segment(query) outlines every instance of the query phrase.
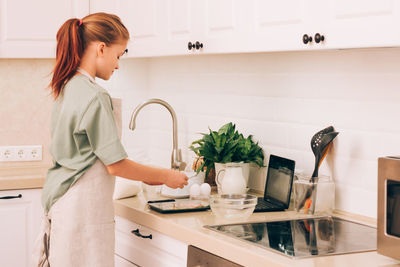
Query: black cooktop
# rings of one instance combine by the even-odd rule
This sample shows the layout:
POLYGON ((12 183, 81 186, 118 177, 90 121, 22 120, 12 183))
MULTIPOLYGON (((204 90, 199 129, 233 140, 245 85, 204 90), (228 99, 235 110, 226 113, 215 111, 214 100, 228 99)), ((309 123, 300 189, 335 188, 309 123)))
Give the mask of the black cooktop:
POLYGON ((334 217, 326 216, 323 217, 278 221, 221 225, 205 226, 207 228, 251 243, 293 258, 302 258, 360 252, 371 251, 376 250, 376 228, 349 221, 334 217))

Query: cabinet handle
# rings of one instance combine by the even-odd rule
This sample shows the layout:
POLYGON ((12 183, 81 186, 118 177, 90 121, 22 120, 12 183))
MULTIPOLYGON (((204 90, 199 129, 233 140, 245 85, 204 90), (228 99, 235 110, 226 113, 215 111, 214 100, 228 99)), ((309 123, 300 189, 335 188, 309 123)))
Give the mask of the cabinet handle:
POLYGON ((8 196, 0 197, 0 199, 11 199, 18 198, 22 198, 22 194, 20 194, 16 196, 8 196))
POLYGON ((188 50, 192 50, 190 49, 195 48, 195 44, 191 43, 193 42, 188 42, 188 50))
POLYGON ((325 38, 324 35, 322 35, 318 33, 316 33, 314 37, 316 43, 323 42, 325 38))
POLYGON ((311 44, 312 40, 312 36, 307 36, 309 35, 305 34, 303 36, 303 43, 306 44, 310 42, 311 44))
POLYGON ((201 48, 203 48, 203 43, 200 43, 198 40, 195 44, 196 49, 199 50, 201 48))
POLYGON ((134 230, 130 231, 137 236, 143 238, 147 238, 152 239, 152 234, 146 236, 142 235, 139 231, 139 229, 134 230))

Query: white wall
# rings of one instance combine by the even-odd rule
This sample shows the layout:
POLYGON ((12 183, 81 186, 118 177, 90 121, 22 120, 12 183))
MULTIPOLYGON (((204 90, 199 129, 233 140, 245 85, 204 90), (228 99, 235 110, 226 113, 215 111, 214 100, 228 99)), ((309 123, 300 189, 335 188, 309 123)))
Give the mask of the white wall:
MULTIPOLYGON (((340 133, 334 142, 333 148, 321 166, 320 173, 332 176, 337 185, 335 208, 376 218, 377 180, 377 157, 384 155, 400 155, 400 49, 362 49, 354 50, 272 53, 225 55, 169 57, 136 60, 130 59, 121 62, 121 69, 114 79, 124 90, 118 91, 113 83, 111 93, 123 97, 124 127, 123 139, 131 157, 144 158, 154 164, 169 167, 172 144, 171 119, 167 111, 157 106, 149 106, 141 111, 135 132, 127 132, 130 115, 134 107, 146 98, 155 97, 165 99, 173 106, 178 116, 179 144, 186 159, 192 155, 186 150, 192 141, 199 138, 198 132, 206 132, 209 125, 214 130, 232 120, 245 135, 251 134, 260 141, 268 157, 271 153, 294 159, 297 168, 311 173, 314 165, 314 156, 310 147, 310 141, 313 134, 326 126, 333 125, 340 133)), ((258 190, 264 181, 258 181, 258 190)))

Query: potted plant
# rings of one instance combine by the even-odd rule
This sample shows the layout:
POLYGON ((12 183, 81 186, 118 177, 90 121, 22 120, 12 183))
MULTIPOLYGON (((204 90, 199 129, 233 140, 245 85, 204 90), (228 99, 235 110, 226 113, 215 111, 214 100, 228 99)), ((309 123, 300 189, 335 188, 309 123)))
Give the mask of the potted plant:
POLYGON ((248 176, 249 168, 248 164, 253 163, 263 168, 264 156, 263 151, 256 141, 254 142, 251 135, 246 138, 235 129, 235 125, 230 122, 224 125, 217 131, 212 131, 209 127, 209 134, 202 133, 203 137, 191 143, 190 149, 197 155, 198 159, 194 166, 195 172, 206 171, 206 178, 211 184, 215 185, 213 178, 208 176, 217 170, 225 168, 224 164, 233 162, 247 164, 247 178, 248 176))

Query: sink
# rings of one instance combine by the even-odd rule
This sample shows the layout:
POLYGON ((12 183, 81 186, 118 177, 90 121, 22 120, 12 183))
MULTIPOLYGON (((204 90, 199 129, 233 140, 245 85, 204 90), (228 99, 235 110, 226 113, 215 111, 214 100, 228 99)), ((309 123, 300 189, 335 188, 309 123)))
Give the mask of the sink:
POLYGON ((376 250, 376 228, 364 225, 335 217, 327 216, 321 217, 289 220, 247 223, 241 223, 218 225, 209 225, 204 227, 222 234, 243 240, 247 242, 294 259, 361 252, 376 250))

